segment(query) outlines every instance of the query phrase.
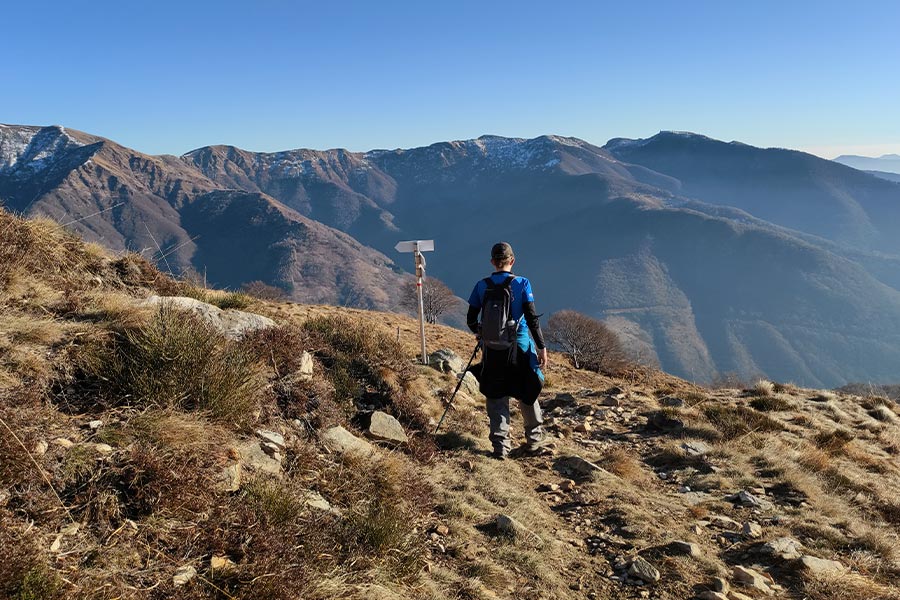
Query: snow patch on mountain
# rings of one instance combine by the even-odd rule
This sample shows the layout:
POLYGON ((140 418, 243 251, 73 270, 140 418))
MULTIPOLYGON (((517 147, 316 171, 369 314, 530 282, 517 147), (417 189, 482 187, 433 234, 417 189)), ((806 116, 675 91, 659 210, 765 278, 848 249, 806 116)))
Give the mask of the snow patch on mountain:
POLYGON ((74 138, 61 127, 12 127, 4 125, 0 134, 0 175, 11 175, 15 177, 29 177, 53 165, 63 152, 86 145, 74 138))

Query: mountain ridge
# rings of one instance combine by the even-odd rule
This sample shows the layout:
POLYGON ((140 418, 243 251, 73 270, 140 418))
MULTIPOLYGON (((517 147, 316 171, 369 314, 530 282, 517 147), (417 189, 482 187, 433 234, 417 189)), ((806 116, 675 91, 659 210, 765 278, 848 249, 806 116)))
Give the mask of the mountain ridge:
MULTIPOLYGON (((871 189, 892 192, 900 187, 846 167, 794 151, 766 150, 692 134, 664 132, 639 144, 611 141, 605 149, 575 138, 548 135, 531 139, 490 136, 417 148, 360 152, 303 149, 259 154, 226 145, 200 147, 180 157, 148 157, 109 142, 99 157, 100 167, 82 172, 74 184, 43 194, 30 209, 79 218, 107 209, 81 229, 96 237, 117 236, 141 247, 176 248, 177 265, 214 264, 215 280, 235 286, 260 268, 259 278, 288 290, 298 299, 342 304, 357 286, 373 308, 391 303, 402 275, 389 258, 398 239, 437 239, 439 248, 429 259, 429 274, 445 280, 463 298, 487 262, 484 251, 500 236, 513 244, 526 274, 534 279, 540 306, 549 311, 570 307, 612 322, 636 350, 675 374, 706 381, 727 370, 753 376, 763 373, 812 385, 837 385, 856 380, 889 380, 900 354, 899 259, 846 236, 848 231, 762 216, 766 203, 739 179, 714 197, 696 194, 697 182, 711 178, 703 148, 712 145, 730 160, 726 174, 748 154, 773 162, 789 157, 782 179, 823 193, 830 206, 862 212, 865 227, 886 227, 874 214, 891 196, 872 196, 871 189), (254 236, 268 243, 250 258, 240 255, 241 231, 259 217, 263 225, 254 236), (658 151, 661 140, 682 149, 664 154, 678 160, 659 166, 646 151, 658 151), (151 240, 129 207, 143 215, 159 213, 151 240), (112 187, 104 161, 136 180, 112 187), (282 245, 274 234, 289 222, 296 228, 295 242, 282 245), (332 271, 329 259, 347 253, 349 277, 332 271), (222 278, 228 272, 243 274, 231 281, 222 278), (866 348, 863 339, 883 340, 866 348)), ((0 196, 9 202, 9 192, 10 178, 0 175, 0 196)))

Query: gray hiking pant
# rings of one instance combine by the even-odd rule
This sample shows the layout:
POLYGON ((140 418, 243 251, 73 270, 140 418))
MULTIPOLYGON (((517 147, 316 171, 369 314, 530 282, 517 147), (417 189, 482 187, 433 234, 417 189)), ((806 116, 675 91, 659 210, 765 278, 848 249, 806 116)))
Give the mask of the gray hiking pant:
MULTIPOLYGON (((490 433, 489 438, 492 443, 495 452, 507 453, 511 446, 509 433, 510 423, 510 409, 509 404, 511 397, 506 396, 494 399, 488 398, 486 404, 490 425, 490 433)), ((539 403, 527 404, 519 401, 520 411, 523 416, 526 441, 530 444, 540 442, 543 438, 543 431, 541 427, 543 421, 539 403)))

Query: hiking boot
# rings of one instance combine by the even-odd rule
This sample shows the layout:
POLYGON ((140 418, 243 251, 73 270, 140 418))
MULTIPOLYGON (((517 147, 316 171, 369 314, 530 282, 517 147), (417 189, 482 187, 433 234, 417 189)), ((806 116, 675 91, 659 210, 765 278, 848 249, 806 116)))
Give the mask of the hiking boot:
POLYGON ((495 450, 491 452, 490 457, 496 460, 502 461, 507 459, 508 455, 507 451, 503 450, 495 450))
POLYGON ((533 456, 542 455, 553 455, 553 450, 550 441, 547 437, 542 437, 541 439, 533 442, 529 442, 522 446, 522 454, 533 456))

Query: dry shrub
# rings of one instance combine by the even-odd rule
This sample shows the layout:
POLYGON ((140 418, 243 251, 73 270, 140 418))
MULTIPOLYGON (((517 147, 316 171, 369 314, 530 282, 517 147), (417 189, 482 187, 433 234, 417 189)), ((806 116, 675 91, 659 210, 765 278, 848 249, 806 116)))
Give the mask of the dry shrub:
POLYGON ((350 554, 372 566, 381 565, 400 577, 409 577, 416 573, 423 555, 422 536, 414 531, 418 523, 430 510, 433 505, 431 491, 422 481, 417 471, 401 458, 388 456, 370 465, 368 471, 356 465, 347 470, 345 482, 336 482, 341 487, 329 489, 327 496, 352 509, 340 533, 341 542, 350 554))
POLYGON ((835 393, 831 391, 825 390, 820 390, 809 399, 816 402, 832 402, 838 399, 839 396, 835 393))
POLYGON ((276 377, 284 377, 294 372, 299 368, 302 352, 312 350, 312 342, 310 334, 303 329, 293 324, 286 324, 275 327, 257 330, 245 335, 241 342, 256 359, 265 363, 276 377))
POLYGON ((753 386, 750 391, 756 395, 762 397, 766 397, 771 396, 775 391, 773 382, 763 379, 759 379, 753 386))
POLYGON ((136 329, 126 329, 118 335, 113 343, 83 357, 82 367, 97 379, 107 401, 112 404, 126 404, 136 407, 175 407, 205 411, 217 419, 241 425, 249 421, 256 403, 253 391, 257 379, 252 358, 239 344, 226 342, 213 328, 193 315, 162 304, 147 324, 136 329))
POLYGON ((717 373, 710 382, 709 387, 713 389, 736 389, 740 390, 744 389, 748 389, 750 385, 745 377, 735 372, 727 372, 723 373, 717 373))
POLYGON ((48 281, 65 284, 73 277, 85 272, 98 273, 102 268, 102 259, 96 252, 88 249, 82 240, 73 234, 66 231, 57 223, 48 219, 26 219, 12 215, 4 211, 0 211, 0 288, 5 287, 16 272, 28 273, 48 281))
POLYGON ((387 409, 403 423, 417 430, 428 428, 428 418, 420 408, 420 401, 409 392, 410 384, 415 378, 415 370, 406 358, 402 347, 387 329, 344 316, 325 316, 305 321, 303 328, 308 334, 316 355, 323 365, 333 386, 336 398, 350 398, 358 405, 387 409))
POLYGON ((879 584, 859 575, 851 573, 839 576, 812 576, 804 580, 803 592, 808 600, 900 600, 900 593, 895 586, 889 587, 879 584))
POLYGON ((865 397, 860 401, 860 405, 868 411, 880 406, 885 406, 890 407, 895 406, 895 402, 888 397, 877 395, 870 395, 865 397))
POLYGON ((268 478, 261 477, 253 480, 246 486, 245 490, 248 501, 255 506, 258 512, 263 515, 271 525, 279 526, 293 521, 298 518, 303 508, 298 490, 293 489, 281 482, 268 478))
POLYGON ((688 407, 694 407, 710 400, 710 396, 704 392, 700 391, 688 390, 681 393, 677 396, 683 399, 688 407))
POLYGON ((888 423, 897 424, 900 420, 900 419, 888 406, 880 405, 867 412, 871 417, 879 421, 888 423))
POLYGON ((832 467, 832 459, 830 454, 814 446, 808 445, 799 451, 798 459, 798 463, 808 470, 817 473, 823 472, 832 467))
POLYGON ((777 393, 794 394, 798 392, 799 388, 795 384, 789 383, 784 383, 774 382, 773 385, 774 391, 777 393))
POLYGON ((261 300, 274 301, 281 301, 285 300, 287 296, 285 291, 278 287, 267 284, 259 280, 250 282, 241 285, 241 291, 245 294, 261 300))
POLYGON ((230 292, 219 298, 214 298, 212 303, 223 310, 230 309, 244 310, 253 304, 253 298, 246 294, 238 292, 230 292))
POLYGON ((787 411, 795 408, 794 403, 777 395, 759 396, 750 401, 750 406, 755 409, 762 412, 781 411, 787 411))
POLYGON ((60 341, 66 330, 65 325, 58 320, 8 313, 0 315, 0 331, 15 344, 50 345, 60 341))
POLYGON ((619 447, 615 447, 605 453, 599 461, 600 466, 625 480, 634 482, 645 479, 647 474, 641 463, 634 455, 623 448, 619 447))
POLYGON ((883 518, 889 523, 896 526, 900 525, 900 503, 894 499, 889 501, 885 501, 879 502, 877 509, 883 518))
POLYGON ((854 439, 855 435, 849 430, 842 428, 838 428, 833 430, 819 432, 814 438, 816 446, 821 449, 832 454, 836 454, 843 451, 846 445, 854 439))
POLYGON ((433 503, 407 462, 389 456, 374 462, 330 462, 312 452, 303 459, 302 473, 315 474, 316 490, 345 513, 343 519, 298 503, 303 486, 295 479, 283 480, 259 479, 251 482, 243 492, 210 509, 210 523, 228 523, 225 527, 203 527, 189 547, 193 553, 225 554, 238 563, 237 574, 216 576, 214 583, 234 598, 255 599, 346 597, 346 588, 336 585, 332 596, 322 596, 322 584, 338 573, 357 581, 375 574, 399 583, 409 582, 420 572, 424 552, 422 531, 426 516, 433 508, 433 503))
POLYGON ((656 452, 647 457, 646 462, 653 467, 661 469, 682 469, 688 467, 692 467, 695 469, 709 469, 705 458, 701 456, 693 456, 688 454, 682 449, 678 443, 673 442, 665 445, 656 452))
POLYGON ((178 295, 181 285, 169 275, 162 272, 148 260, 139 254, 135 253, 127 253, 114 260, 110 265, 112 271, 125 288, 145 287, 151 289, 164 296, 178 295))
POLYGON ((62 597, 61 582, 56 574, 47 567, 39 557, 37 535, 21 532, 11 523, 5 522, 4 516, 0 512, 0 596, 14 600, 51 600, 62 597))
POLYGON ((760 432, 779 431, 783 429, 781 424, 765 415, 751 409, 741 406, 733 406, 717 404, 704 406, 702 410, 705 417, 709 422, 719 433, 723 439, 733 439, 754 432, 760 432))

